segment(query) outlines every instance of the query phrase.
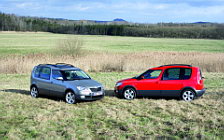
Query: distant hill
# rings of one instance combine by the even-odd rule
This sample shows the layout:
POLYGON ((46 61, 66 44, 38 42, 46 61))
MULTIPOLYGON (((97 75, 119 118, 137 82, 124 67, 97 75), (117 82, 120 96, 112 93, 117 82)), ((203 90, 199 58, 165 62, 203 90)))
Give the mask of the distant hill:
POLYGON ((210 22, 204 22, 200 21, 198 22, 194 22, 194 24, 210 24, 210 22))
POLYGON ((119 18, 117 18, 112 21, 121 22, 126 22, 128 21, 124 21, 126 20, 119 18))
POLYGON ((101 21, 95 20, 96 23, 129 23, 125 20, 120 18, 117 18, 112 21, 101 21))

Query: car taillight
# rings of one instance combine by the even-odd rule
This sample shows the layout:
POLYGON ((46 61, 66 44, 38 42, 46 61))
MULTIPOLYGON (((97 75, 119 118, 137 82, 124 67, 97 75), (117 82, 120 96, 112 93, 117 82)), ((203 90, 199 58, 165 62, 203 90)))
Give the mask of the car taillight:
POLYGON ((204 76, 203 78, 201 70, 199 70, 198 77, 198 83, 200 84, 204 83, 203 82, 204 76))

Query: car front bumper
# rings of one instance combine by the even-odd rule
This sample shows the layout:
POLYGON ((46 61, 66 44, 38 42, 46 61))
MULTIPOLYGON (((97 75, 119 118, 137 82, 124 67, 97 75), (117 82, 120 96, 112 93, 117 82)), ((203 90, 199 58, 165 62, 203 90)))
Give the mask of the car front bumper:
POLYGON ((205 88, 201 90, 196 90, 196 96, 199 97, 203 95, 205 93, 206 89, 205 88))
POLYGON ((82 95, 80 94, 81 95, 76 95, 76 99, 79 100, 89 101, 102 99, 105 95, 104 91, 101 95, 91 95, 93 94, 87 95, 82 95))
POLYGON ((122 90, 119 90, 115 88, 114 91, 115 95, 118 96, 122 96, 122 90))

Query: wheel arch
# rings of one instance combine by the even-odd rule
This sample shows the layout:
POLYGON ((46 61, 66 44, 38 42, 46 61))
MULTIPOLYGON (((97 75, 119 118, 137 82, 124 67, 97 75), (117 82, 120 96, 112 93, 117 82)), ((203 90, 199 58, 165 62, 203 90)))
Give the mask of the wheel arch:
POLYGON ((68 92, 70 91, 74 93, 75 94, 74 90, 70 88, 67 88, 64 93, 64 95, 68 92))
POLYGON ((183 88, 182 88, 180 93, 182 96, 183 91, 188 89, 192 90, 195 94, 197 93, 195 89, 192 87, 185 87, 183 88))
POLYGON ((127 85, 125 86, 124 86, 122 90, 122 95, 124 91, 124 90, 128 88, 133 88, 135 91, 137 96, 138 93, 136 89, 133 85, 127 85))
POLYGON ((75 104, 76 102, 76 95, 73 89, 69 88, 68 87, 65 91, 63 97, 64 95, 64 101, 67 103, 71 104, 75 104), (69 103, 69 101, 67 101, 66 96, 67 94, 65 93, 67 93, 70 92, 74 93, 75 96, 74 101, 75 102, 69 103))
POLYGON ((30 89, 33 87, 34 87, 38 88, 36 84, 31 84, 30 89))

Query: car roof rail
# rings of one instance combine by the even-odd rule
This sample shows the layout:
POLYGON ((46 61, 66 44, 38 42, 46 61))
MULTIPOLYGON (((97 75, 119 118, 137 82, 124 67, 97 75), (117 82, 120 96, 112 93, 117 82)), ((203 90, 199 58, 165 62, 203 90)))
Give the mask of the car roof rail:
POLYGON ((170 64, 166 65, 162 65, 158 67, 171 66, 185 66, 192 67, 192 65, 184 64, 170 64))
POLYGON ((39 64, 38 66, 50 65, 54 65, 52 64, 39 64))
POLYGON ((57 63, 54 65, 65 65, 75 67, 71 64, 63 63, 57 63))
POLYGON ((37 66, 47 66, 45 65, 57 67, 60 65, 65 66, 75 67, 73 65, 64 63, 58 63, 54 64, 40 64, 37 66))

